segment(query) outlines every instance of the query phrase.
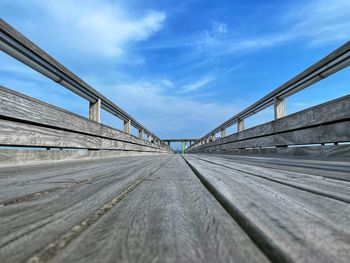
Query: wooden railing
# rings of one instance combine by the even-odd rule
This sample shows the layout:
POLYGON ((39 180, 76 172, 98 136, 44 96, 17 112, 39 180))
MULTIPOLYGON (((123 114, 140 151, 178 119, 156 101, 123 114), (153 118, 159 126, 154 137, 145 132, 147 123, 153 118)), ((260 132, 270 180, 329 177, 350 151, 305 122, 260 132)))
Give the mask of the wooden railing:
MULTIPOLYGON (((132 154, 137 154, 166 153, 170 152, 169 148, 162 145, 149 142, 132 135, 107 126, 67 111, 0 86, 0 146, 4 146, 34 148, 45 148, 45 153, 40 153, 41 158, 48 160, 53 154, 57 159, 58 151, 46 151, 55 149, 66 150, 85 150, 85 153, 77 151, 77 155, 90 156, 106 156, 132 154)), ((0 163, 14 157, 14 151, 4 150, 0 152, 0 163)), ((38 152, 29 151, 29 156, 24 157, 29 160, 33 154, 33 161, 38 152)), ((66 151, 59 151, 62 159, 68 157, 66 151)), ((24 151, 16 151, 16 155, 21 155, 23 159, 24 151)), ((70 151, 68 155, 72 156, 74 151, 70 151)))
POLYGON ((214 141, 195 147, 188 149, 186 153, 196 153, 205 152, 218 153, 257 154, 288 155, 312 155, 321 157, 334 156, 350 157, 350 145, 342 144, 350 142, 350 96, 346 96, 293 114, 292 114, 274 121, 259 125, 214 141))
POLYGON ((143 139, 144 135, 148 135, 148 141, 168 147, 164 142, 163 142, 154 134, 137 121, 126 112, 81 79, 49 55, 43 50, 28 39, 0 18, 0 50, 8 54, 64 87, 68 89, 89 101, 89 118, 100 123, 100 110, 101 108, 124 121, 124 132, 129 133, 131 132, 131 126, 137 129, 139 138, 143 139))
MULTIPOLYGON (((330 140, 323 140, 323 137, 318 140, 314 137, 301 136, 298 140, 294 139, 290 141, 286 138, 284 142, 280 141, 284 136, 276 134, 285 133, 285 137, 290 132, 300 128, 303 130, 310 128, 301 120, 308 118, 309 124, 320 125, 327 124, 322 122, 326 117, 317 119, 320 116, 314 116, 315 120, 309 117, 310 111, 305 111, 286 117, 286 98, 308 87, 350 65, 350 41, 345 44, 316 63, 287 82, 271 92, 255 103, 234 116, 205 135, 195 142, 187 151, 188 153, 205 151, 234 150, 240 149, 240 153, 247 148, 262 147, 276 147, 292 145, 301 145, 319 143, 328 143, 330 140), (246 130, 244 126, 244 120, 249 117, 272 105, 274 106, 275 121, 246 130), (237 133, 229 136, 226 133, 226 129, 237 123, 237 133), (293 120, 293 116, 298 116, 296 120, 291 123, 283 129, 278 128, 278 123, 282 123, 293 120), (265 136, 275 136, 273 137, 265 138, 265 136), (220 137, 215 136, 220 132, 220 137), (221 144, 223 147, 216 147, 221 144)), ((349 111, 348 107, 343 109, 344 103, 343 98, 334 102, 329 103, 336 108, 337 111, 349 111)), ((340 140, 335 137, 330 142, 350 141, 350 137, 340 140)), ((343 130, 337 129, 337 133, 343 133, 343 130)), ((329 104, 319 105, 320 109, 329 104)), ((300 134, 301 130, 293 135, 300 134)), ((309 110, 316 110, 318 107, 309 110)), ((338 120, 342 122, 343 118, 338 120)), ((329 112, 333 112, 330 108, 329 112)))

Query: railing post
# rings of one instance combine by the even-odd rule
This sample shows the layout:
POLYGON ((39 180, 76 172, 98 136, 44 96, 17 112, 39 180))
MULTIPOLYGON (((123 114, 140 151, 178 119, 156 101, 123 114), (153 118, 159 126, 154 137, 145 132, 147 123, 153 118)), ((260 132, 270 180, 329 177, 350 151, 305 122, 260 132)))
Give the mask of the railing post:
POLYGON ((222 129, 221 130, 221 138, 225 137, 226 135, 226 129, 224 128, 222 129))
POLYGON ((98 122, 100 122, 100 114, 101 104, 101 100, 99 99, 95 102, 90 102, 89 105, 89 119, 98 122))
POLYGON ((144 140, 144 131, 142 128, 140 131, 139 129, 139 133, 138 136, 139 134, 139 139, 142 140, 144 140))
POLYGON ((244 119, 238 119, 237 124, 237 131, 240 132, 244 130, 244 119))
POLYGON ((274 110, 275 120, 284 117, 286 114, 286 106, 285 99, 282 99, 275 97, 274 102, 274 110))
POLYGON ((148 141, 151 142, 152 142, 152 135, 150 133, 148 136, 148 141))
POLYGON ((130 134, 131 126, 131 120, 130 119, 125 121, 124 122, 124 132, 130 134))

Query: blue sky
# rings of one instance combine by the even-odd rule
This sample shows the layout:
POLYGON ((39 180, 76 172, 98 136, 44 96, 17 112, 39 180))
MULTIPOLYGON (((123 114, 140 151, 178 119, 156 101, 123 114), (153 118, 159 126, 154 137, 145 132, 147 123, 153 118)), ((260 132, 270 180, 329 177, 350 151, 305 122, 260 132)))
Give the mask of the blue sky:
MULTIPOLYGON (((74 0, 0 0, 0 16, 78 75, 132 115, 161 138, 170 137, 199 137, 254 102, 310 65, 349 40, 350 32, 350 0, 271 1, 241 0, 194 0, 184 1, 166 0, 142 1, 74 0)), ((0 84, 82 115, 87 116, 87 102, 11 58, 1 52, 0 57, 0 84)), ((287 100, 287 112, 291 113, 349 93, 350 70, 346 69, 337 74, 287 100)), ((247 120, 247 127, 273 119, 272 109, 268 109, 247 120)), ((121 122, 104 112, 103 122, 121 129, 121 122)))

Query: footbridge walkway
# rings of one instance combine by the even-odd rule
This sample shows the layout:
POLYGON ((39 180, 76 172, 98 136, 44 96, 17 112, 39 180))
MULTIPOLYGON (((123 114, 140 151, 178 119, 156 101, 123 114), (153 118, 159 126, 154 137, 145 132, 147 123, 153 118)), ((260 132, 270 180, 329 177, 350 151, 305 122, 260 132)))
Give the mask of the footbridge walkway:
POLYGON ((350 262, 350 95, 290 115, 286 115, 286 98, 350 65, 350 42, 345 44, 260 100, 200 138, 162 140, 127 113, 62 65, 4 21, 0 19, 0 46, 1 50, 85 99, 89 102, 89 117, 83 117, 4 87, 0 87, 0 262, 306 262, 350 262), (275 120, 247 129, 243 128, 245 119, 270 106, 275 108, 275 120), (99 122, 102 108, 123 121, 123 130, 119 130, 99 122), (179 140, 192 142, 183 154, 174 154, 168 143, 179 140), (229 135, 226 129, 237 124, 237 132, 229 135), (139 132, 132 135, 132 127, 139 132))

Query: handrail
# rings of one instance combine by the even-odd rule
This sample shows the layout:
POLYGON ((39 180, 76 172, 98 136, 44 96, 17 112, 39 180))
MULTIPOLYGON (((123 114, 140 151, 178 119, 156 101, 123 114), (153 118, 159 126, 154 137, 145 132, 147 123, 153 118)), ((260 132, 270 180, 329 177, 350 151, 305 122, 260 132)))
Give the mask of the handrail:
POLYGON ((236 123, 257 113, 270 106, 275 104, 277 100, 282 100, 304 89, 350 65, 350 41, 349 41, 329 54, 293 78, 277 88, 253 104, 229 119, 202 137, 192 145, 189 149, 195 147, 198 143, 236 123))
POLYGON ((0 49, 4 52, 32 68, 47 77, 75 93, 92 103, 101 102, 101 108, 126 122, 130 122, 130 125, 138 129, 141 134, 145 133, 160 142, 164 146, 168 148, 168 145, 161 140, 150 131, 119 107, 73 73, 35 44, 20 33, 10 25, 0 18, 0 49))

